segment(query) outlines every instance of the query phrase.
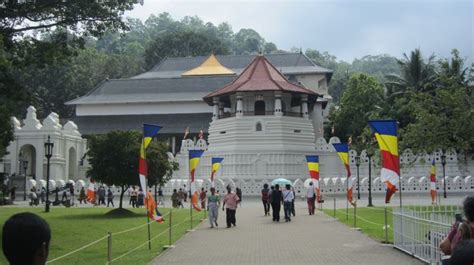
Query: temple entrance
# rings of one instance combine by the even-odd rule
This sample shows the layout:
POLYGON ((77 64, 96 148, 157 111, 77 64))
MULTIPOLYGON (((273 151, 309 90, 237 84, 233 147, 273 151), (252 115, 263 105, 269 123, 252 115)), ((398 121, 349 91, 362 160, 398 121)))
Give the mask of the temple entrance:
POLYGON ((263 100, 259 100, 255 102, 254 111, 254 115, 265 115, 265 102, 263 100))
POLYGON ((34 146, 30 144, 26 144, 21 147, 18 159, 19 163, 19 169, 17 172, 22 176, 26 175, 32 177, 35 175, 36 169, 36 150, 34 146))

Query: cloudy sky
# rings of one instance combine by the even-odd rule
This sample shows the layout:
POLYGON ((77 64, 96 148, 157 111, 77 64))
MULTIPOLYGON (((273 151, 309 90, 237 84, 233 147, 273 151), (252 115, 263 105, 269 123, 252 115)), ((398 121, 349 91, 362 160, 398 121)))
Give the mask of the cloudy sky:
POLYGON ((144 5, 137 7, 126 15, 144 20, 151 14, 169 12, 176 20, 188 15, 197 15, 202 19, 216 24, 227 22, 232 25, 234 32, 242 28, 253 28, 267 40, 275 43, 279 48, 288 50, 293 47, 310 48, 328 52, 343 60, 350 61, 368 54, 389 54, 399 57, 419 47, 426 56, 434 52, 438 57, 448 57, 452 48, 457 48, 470 62, 474 62, 474 1, 470 0, 323 0, 296 0, 288 1, 252 0, 222 0, 216 1, 194 0, 144 0, 144 5))

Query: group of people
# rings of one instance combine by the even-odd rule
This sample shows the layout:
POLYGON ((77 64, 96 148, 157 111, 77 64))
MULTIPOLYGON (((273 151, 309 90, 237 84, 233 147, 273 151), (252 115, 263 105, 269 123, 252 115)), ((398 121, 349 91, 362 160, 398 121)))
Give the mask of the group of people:
POLYGON ((78 200, 81 205, 83 203, 86 204, 89 202, 96 206, 103 205, 115 207, 114 204, 113 199, 114 201, 114 195, 111 189, 109 187, 106 192, 106 190, 104 186, 100 186, 99 189, 95 189, 93 198, 87 198, 86 192, 84 187, 82 187, 79 193, 79 197, 78 200), (107 198, 107 202, 106 204, 106 200, 107 198))
MULTIPOLYGON (((210 190, 210 194, 207 194, 207 191, 202 187, 199 196, 200 205, 201 209, 207 209, 210 228, 218 227, 218 211, 222 203, 222 211, 226 211, 226 227, 229 228, 236 225, 236 213, 237 207, 241 202, 241 198, 242 192, 240 188, 236 188, 235 192, 233 192, 231 186, 226 187, 226 192, 223 199, 217 190, 213 186, 210 190)), ((187 195, 184 189, 180 188, 179 190, 174 189, 171 198, 172 202, 172 206, 175 208, 181 207, 182 208, 184 207, 183 203, 187 201, 187 195)))
POLYGON ((282 191, 279 184, 272 185, 269 190, 268 184, 264 184, 263 188, 261 191, 261 197, 264 209, 264 215, 266 216, 270 215, 270 206, 272 210, 272 220, 275 222, 280 222, 280 217, 281 205, 283 204, 285 220, 287 222, 291 222, 291 217, 296 215, 295 208, 295 201, 296 195, 294 189, 287 183, 282 191))

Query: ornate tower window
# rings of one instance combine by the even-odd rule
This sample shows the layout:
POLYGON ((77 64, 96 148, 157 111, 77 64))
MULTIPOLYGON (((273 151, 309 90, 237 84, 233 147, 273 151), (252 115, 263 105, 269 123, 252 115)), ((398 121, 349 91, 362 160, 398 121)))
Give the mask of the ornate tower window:
POLYGON ((255 102, 254 115, 265 115, 265 102, 263 100, 259 100, 255 102))
POLYGON ((262 125, 259 121, 256 125, 256 131, 262 131, 262 125))

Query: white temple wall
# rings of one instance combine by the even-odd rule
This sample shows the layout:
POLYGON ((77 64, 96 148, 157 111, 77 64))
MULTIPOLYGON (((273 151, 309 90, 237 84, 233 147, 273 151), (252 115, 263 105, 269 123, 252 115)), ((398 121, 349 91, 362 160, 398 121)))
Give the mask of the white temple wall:
POLYGON ((212 113, 212 107, 208 106, 204 101, 200 100, 195 101, 177 102, 159 102, 149 103, 143 102, 133 103, 101 104, 92 104, 76 105, 76 116, 116 115, 144 115, 148 114, 191 113, 212 113))
MULTIPOLYGON (((256 153, 248 152, 234 153, 206 151, 203 156, 196 172, 196 178, 203 180, 203 184, 210 179, 211 167, 211 157, 216 156, 225 158, 216 176, 216 181, 222 181, 225 185, 230 184, 243 188, 244 195, 258 195, 264 183, 270 183, 274 178, 284 177, 293 182, 296 187, 301 190, 301 183, 308 179, 309 175, 304 155, 309 154, 320 155, 320 169, 321 187, 323 194, 344 194, 346 190, 346 171, 331 144, 340 142, 337 137, 333 137, 328 144, 323 138, 318 139, 314 151, 306 153, 272 153, 260 152, 256 153)), ((412 151, 408 149, 402 152, 400 157, 403 192, 412 193, 429 193, 429 176, 431 168, 431 159, 435 157, 436 161, 437 188, 440 193, 443 189, 443 174, 440 159, 441 151, 437 151, 432 155, 423 154, 413 155, 412 151)), ((474 181, 472 167, 474 160, 470 158, 466 161, 463 155, 459 155, 450 149, 446 154, 447 158, 446 168, 446 176, 447 192, 465 192, 474 191, 474 181), (457 157, 462 157, 461 161, 457 157)), ((183 184, 188 183, 189 173, 187 152, 191 149, 198 149, 203 147, 202 142, 198 148, 192 140, 188 140, 175 158, 180 165, 180 169, 172 175, 174 183, 179 180, 183 184)), ((380 180, 380 160, 377 152, 372 159, 372 193, 384 193, 384 187, 380 180)), ((368 158, 365 150, 361 152, 361 163, 359 169, 360 188, 362 193, 368 193, 368 158)), ((357 191, 357 168, 355 164, 356 151, 350 149, 350 164, 352 175, 355 179, 357 191)), ((207 150, 207 146, 204 146, 203 150, 207 150)), ((224 186, 220 184, 221 191, 224 186)), ((170 186, 171 181, 166 187, 170 186)))

